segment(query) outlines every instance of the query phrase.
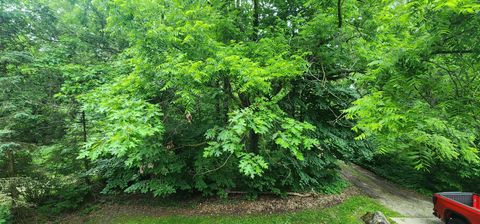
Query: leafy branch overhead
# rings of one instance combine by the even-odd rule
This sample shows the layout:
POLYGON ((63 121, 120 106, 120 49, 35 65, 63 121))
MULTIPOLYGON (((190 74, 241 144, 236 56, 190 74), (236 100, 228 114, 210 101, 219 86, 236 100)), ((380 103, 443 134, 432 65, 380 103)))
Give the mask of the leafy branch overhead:
POLYGON ((480 79, 478 58, 480 46, 474 37, 477 33, 476 28, 480 22, 477 15, 480 5, 474 1, 448 1, 429 2, 413 1, 407 4, 397 4, 393 2, 384 9, 376 18, 383 22, 378 28, 378 41, 372 41, 367 46, 366 57, 370 57, 367 74, 359 79, 359 84, 370 90, 368 94, 354 102, 353 107, 345 110, 348 118, 357 120, 354 130, 360 133, 358 139, 372 138, 382 153, 396 151, 408 156, 417 169, 428 170, 438 160, 445 162, 455 160, 462 160, 472 164, 479 164, 479 138, 478 133, 480 125, 478 118, 480 101, 479 94, 480 79))

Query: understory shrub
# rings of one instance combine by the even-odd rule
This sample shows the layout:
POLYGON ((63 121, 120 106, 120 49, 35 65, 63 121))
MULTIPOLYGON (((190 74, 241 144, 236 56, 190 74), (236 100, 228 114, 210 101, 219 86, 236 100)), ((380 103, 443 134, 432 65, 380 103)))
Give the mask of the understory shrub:
POLYGON ((2 224, 9 223, 11 218, 10 216, 11 214, 11 200, 7 195, 0 193, 0 224, 2 224))
POLYGON ((39 209, 40 212, 48 216, 56 215, 66 211, 72 211, 82 205, 85 201, 86 197, 90 191, 90 187, 83 183, 75 183, 73 184, 63 184, 59 186, 53 187, 45 194, 42 198, 38 199, 39 209))

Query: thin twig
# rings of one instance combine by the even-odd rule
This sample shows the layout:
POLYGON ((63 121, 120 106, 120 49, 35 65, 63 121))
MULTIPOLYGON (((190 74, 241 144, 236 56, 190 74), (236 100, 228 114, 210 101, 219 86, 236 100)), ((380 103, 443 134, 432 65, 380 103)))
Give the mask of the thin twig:
POLYGON ((208 170, 199 174, 195 174, 194 177, 199 175, 203 175, 216 171, 220 169, 226 165, 229 159, 230 159, 233 154, 232 152, 227 158, 222 165, 214 169, 210 170, 208 170))
MULTIPOLYGON (((286 195, 300 197, 314 197, 319 195, 319 194, 315 192, 305 193, 291 192, 286 192, 286 195)), ((227 191, 227 194, 247 194, 250 192, 240 191, 227 191)), ((276 193, 268 192, 261 192, 258 194, 269 195, 273 195, 276 193)))

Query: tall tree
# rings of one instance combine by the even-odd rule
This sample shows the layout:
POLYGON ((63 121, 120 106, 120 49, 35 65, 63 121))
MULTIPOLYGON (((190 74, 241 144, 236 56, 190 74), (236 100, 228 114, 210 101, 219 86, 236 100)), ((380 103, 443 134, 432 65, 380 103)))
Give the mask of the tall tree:
MULTIPOLYGON (((359 78, 357 86, 365 95, 354 103, 353 107, 347 110, 349 117, 358 119, 355 129, 361 133, 358 139, 371 138, 382 152, 396 152, 409 160, 417 169, 428 170, 444 163, 458 162, 457 167, 474 167, 479 161, 479 119, 479 65, 477 61, 480 55, 478 39, 478 28, 480 21, 478 14, 480 5, 475 1, 453 1, 410 1, 406 2, 390 1, 374 18, 377 24, 377 33, 362 49, 369 62, 366 75, 359 78)), ((461 176, 478 175, 478 172, 462 172, 461 176)))
POLYGON ((55 39, 55 18, 46 6, 32 2, 2 1, 0 5, 1 34, 0 39, 0 136, 0 168, 7 171, 0 173, 0 193, 8 192, 14 208, 22 206, 26 203, 23 192, 19 190, 28 185, 35 183, 35 179, 30 174, 35 173, 31 163, 31 155, 40 145, 47 144, 62 136, 63 131, 62 112, 54 110, 59 105, 53 98, 61 83, 57 70, 38 56, 48 47, 42 49, 55 39))
MULTIPOLYGON (((167 2, 146 1, 138 2, 116 1, 111 7, 107 28, 114 35, 128 37, 129 47, 123 54, 128 59, 119 62, 133 69, 112 71, 113 80, 82 96, 86 111, 93 116, 90 142, 82 155, 95 161, 106 160, 112 169, 105 174, 108 180, 107 191, 120 189, 129 192, 153 192, 157 195, 165 195, 181 190, 197 190, 207 193, 225 193, 232 189, 246 189, 254 191, 274 191, 320 189, 330 182, 338 180, 335 171, 336 158, 350 158, 365 146, 353 142, 348 123, 341 118, 341 112, 355 96, 355 91, 349 88, 351 81, 344 79, 353 73, 362 71, 362 67, 355 67, 352 47, 357 34, 348 34, 363 24, 351 23, 339 30, 336 5, 329 1, 315 4, 298 1, 287 4, 281 1, 239 1, 233 5, 219 1, 167 2), (329 32, 317 32, 318 26, 329 32), (318 51, 311 50, 320 47, 318 51)), ((352 17, 361 15, 354 4, 344 4, 352 17)))

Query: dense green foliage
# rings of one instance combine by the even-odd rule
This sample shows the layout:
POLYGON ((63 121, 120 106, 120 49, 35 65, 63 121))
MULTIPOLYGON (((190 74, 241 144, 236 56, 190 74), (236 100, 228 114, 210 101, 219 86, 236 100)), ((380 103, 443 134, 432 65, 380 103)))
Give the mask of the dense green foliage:
POLYGON ((421 179, 433 175, 433 190, 479 190, 480 183, 479 144, 480 87, 479 3, 473 0, 349 1, 211 0, 146 0, 138 1, 116 0, 2 0, 0 6, 0 219, 7 216, 22 217, 22 212, 36 206, 50 214, 75 209, 97 193, 150 193, 157 197, 180 193, 227 196, 230 191, 245 191, 253 195, 268 192, 280 195, 290 191, 318 191, 335 193, 345 186, 338 174, 337 160, 356 161, 379 158, 368 163, 387 176, 396 174, 387 171, 394 163, 420 178, 415 184, 424 185, 421 179))
POLYGON ((424 177, 416 180, 420 183, 429 178, 427 186, 430 190, 480 190, 479 155, 478 151, 480 144, 479 136, 480 126, 478 117, 480 113, 479 70, 480 46, 478 40, 480 20, 478 14, 479 4, 475 1, 412 1, 407 4, 402 4, 392 1, 374 18, 378 21, 376 38, 367 42, 363 50, 369 59, 367 72, 358 79, 357 84, 368 91, 363 97, 354 102, 354 106, 347 110, 348 117, 358 119, 354 129, 360 132, 359 139, 370 138, 381 153, 386 153, 382 166, 391 167, 395 164, 412 164, 418 171, 409 171, 424 177))
MULTIPOLYGON (((119 56, 118 64, 120 69, 112 71, 112 80, 80 96, 92 127, 90 136, 80 157, 102 162, 98 168, 108 182, 104 192, 151 192, 155 195, 166 195, 180 191, 199 191, 205 194, 217 193, 224 196, 230 190, 240 189, 255 192, 284 192, 289 190, 302 191, 332 189, 329 185, 339 180, 335 170, 336 156, 351 157, 363 146, 352 142, 352 133, 346 128, 332 122, 356 95, 348 88, 349 80, 336 81, 334 77, 319 78, 320 68, 327 71, 347 69, 343 61, 308 62, 326 57, 296 44, 300 42, 308 46, 309 41, 321 41, 328 45, 337 39, 328 40, 329 35, 310 38, 319 23, 331 30, 331 35, 347 35, 337 28, 335 4, 297 4, 277 9, 288 11, 289 7, 307 10, 304 15, 297 14, 266 17, 254 23, 248 18, 259 19, 245 7, 252 5, 241 2, 237 4, 197 2, 169 2, 145 1, 134 3, 118 1, 111 10, 106 29, 113 34, 126 37, 127 47, 119 56), (314 104, 309 100, 322 97, 329 101, 314 104), (328 116, 318 117, 322 110, 328 116), (329 24, 322 20, 331 17, 329 24)), ((280 3, 272 2, 272 7, 280 3)))
POLYGON ((0 193, 0 223, 8 223, 11 219, 11 200, 10 198, 6 198, 8 197, 2 193, 1 195, 0 193))
POLYGON ((375 135, 375 139, 381 151, 398 150, 408 152, 415 162, 418 169, 428 169, 433 159, 446 160, 458 159, 468 162, 478 162, 478 120, 479 108, 478 87, 480 83, 477 79, 479 66, 477 62, 479 49, 477 38, 480 19, 476 10, 479 4, 451 1, 433 3, 416 1, 403 5, 396 5, 394 0, 378 17, 382 25, 378 27, 377 40, 369 42, 367 55, 372 58, 366 74, 360 78, 360 84, 366 86, 370 90, 368 94, 355 102, 355 106, 348 110, 350 117, 359 117, 356 128, 364 132, 359 138, 375 135))
POLYGON ((450 191, 455 190, 455 191, 478 192, 478 187, 479 181, 473 173, 478 169, 478 166, 472 165, 460 165, 454 162, 444 163, 446 162, 440 162, 433 164, 428 171, 424 170, 417 170, 412 166, 404 165, 412 163, 411 162, 408 157, 403 156, 402 154, 388 153, 374 156, 372 159, 359 161, 362 165, 375 173, 403 186, 414 189, 426 195, 430 195, 435 192, 450 191))

